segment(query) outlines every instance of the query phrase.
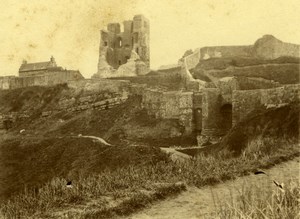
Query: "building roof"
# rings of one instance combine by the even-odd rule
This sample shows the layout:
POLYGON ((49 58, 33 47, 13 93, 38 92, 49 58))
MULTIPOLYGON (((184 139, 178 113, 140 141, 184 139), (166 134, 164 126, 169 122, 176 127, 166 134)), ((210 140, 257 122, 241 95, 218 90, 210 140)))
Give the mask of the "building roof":
POLYGON ((49 61, 50 62, 46 62, 32 63, 27 63, 22 64, 19 70, 19 72, 33 71, 40 70, 47 70, 48 67, 51 67, 51 62, 49 61))
POLYGON ((50 68, 57 67, 54 57, 52 56, 50 59, 50 61, 45 62, 29 63, 28 64, 26 60, 23 61, 23 63, 20 67, 19 72, 23 72, 34 71, 46 70, 50 68))

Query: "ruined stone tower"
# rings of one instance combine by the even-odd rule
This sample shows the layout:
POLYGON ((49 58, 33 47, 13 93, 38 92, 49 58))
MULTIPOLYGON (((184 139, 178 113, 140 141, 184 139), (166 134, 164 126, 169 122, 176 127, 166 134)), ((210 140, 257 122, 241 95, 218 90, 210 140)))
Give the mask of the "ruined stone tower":
POLYGON ((98 68, 98 72, 92 77, 109 77, 128 76, 141 75, 148 72, 150 65, 149 42, 149 35, 150 29, 149 24, 149 20, 142 15, 135 15, 133 20, 128 20, 123 22, 124 31, 121 33, 121 25, 118 23, 109 23, 107 26, 107 30, 101 30, 100 46, 98 68))

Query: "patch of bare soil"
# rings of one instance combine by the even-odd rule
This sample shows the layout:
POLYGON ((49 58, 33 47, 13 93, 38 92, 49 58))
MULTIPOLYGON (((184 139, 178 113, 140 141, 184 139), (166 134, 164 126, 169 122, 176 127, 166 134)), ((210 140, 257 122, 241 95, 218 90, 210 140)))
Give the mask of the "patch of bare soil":
POLYGON ((159 202, 147 209, 127 218, 134 219, 176 219, 191 218, 189 219, 216 218, 213 215, 217 208, 217 204, 221 201, 235 200, 245 186, 256 186, 267 189, 271 187, 278 189, 273 183, 272 178, 279 182, 287 184, 288 181, 293 180, 300 180, 299 171, 300 158, 298 157, 293 160, 275 166, 271 169, 264 171, 268 173, 269 177, 265 175, 254 175, 254 174, 242 177, 237 179, 213 186, 206 186, 200 189, 191 186, 187 191, 182 193, 174 199, 170 198, 164 201, 159 202))

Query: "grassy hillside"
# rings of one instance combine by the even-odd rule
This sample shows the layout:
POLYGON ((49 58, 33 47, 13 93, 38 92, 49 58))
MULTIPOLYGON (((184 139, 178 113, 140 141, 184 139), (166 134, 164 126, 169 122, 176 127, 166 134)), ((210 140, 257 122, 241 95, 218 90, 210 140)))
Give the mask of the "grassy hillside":
MULTIPOLYGON (((140 144, 152 145, 155 140, 155 145, 163 145, 165 146, 175 144, 196 144, 194 138, 182 138, 184 130, 177 120, 161 120, 148 116, 145 110, 141 109, 141 98, 137 96, 131 97, 124 103, 105 110, 89 109, 75 112, 57 108, 60 100, 66 98, 75 98, 75 101, 80 98, 86 96, 86 92, 78 90, 71 89, 64 85, 51 87, 32 87, 21 89, 0 92, 0 113, 6 114, 9 113, 17 113, 17 115, 28 114, 28 118, 17 119, 14 123, 12 129, 6 134, 13 136, 22 136, 33 137, 38 136, 49 137, 66 136, 91 135, 101 137, 112 143, 127 145, 136 142, 140 144), (50 111, 53 113, 46 117, 41 116, 44 111, 50 111), (20 130, 26 131, 20 135, 20 130), (169 133, 172 129, 172 134, 169 133)), ((110 95, 109 91, 103 91, 103 96, 110 95)), ((97 96, 102 95, 98 91, 97 96)), ((87 95, 93 95, 92 92, 87 95)))
POLYGON ((36 111, 41 110, 47 106, 49 107, 57 102, 60 97, 60 95, 64 90, 68 89, 66 85, 58 85, 60 86, 46 87, 41 87, 37 86, 33 87, 23 88, 12 90, 0 90, 0 113, 14 112, 23 111, 36 111))
MULTIPOLYGON (((298 141, 299 135, 299 125, 300 119, 299 115, 300 107, 298 103, 288 105, 274 109, 270 109, 259 111, 252 112, 246 119, 242 121, 230 130, 230 131, 222 140, 220 144, 220 148, 225 148, 238 154, 244 149, 251 140, 259 138, 263 138, 267 139, 267 141, 263 143, 269 146, 268 150, 273 150, 273 146, 274 142, 270 141, 268 142, 268 138, 280 138, 284 140, 298 141)), ((267 153, 271 151, 266 151, 267 153)))
MULTIPOLYGON (((207 185, 211 185, 251 173, 259 168, 267 168, 272 166, 285 160, 291 159, 295 156, 299 156, 298 144, 277 139, 273 139, 273 150, 266 153, 269 146, 259 139, 257 139, 248 144, 241 155, 237 156, 233 156, 229 151, 225 150, 208 155, 201 155, 194 159, 185 163, 173 163, 164 158, 159 162, 147 162, 136 165, 124 165, 116 169, 112 169, 95 174, 91 173, 90 177, 80 176, 73 181, 74 187, 71 189, 66 188, 66 179, 62 178, 54 178, 46 183, 38 189, 34 190, 27 189, 19 195, 12 197, 9 202, 4 202, 0 210, 0 216, 10 218, 53 218, 57 217, 78 218, 113 218, 128 215, 137 210, 146 207, 154 201, 163 199, 184 189, 186 184, 201 187, 207 185)), ((91 162, 86 155, 87 163, 91 162)), ((145 157, 138 160, 148 160, 145 157)))
POLYGON ((1 154, 0 163, 1 174, 0 177, 1 186, 0 197, 8 197, 13 192, 19 191, 23 189, 23 185, 34 186, 42 185, 46 182, 54 177, 62 177, 66 179, 76 179, 80 176, 86 176, 95 173, 100 173, 108 169, 113 170, 132 165, 136 166, 141 165, 153 164, 168 159, 157 147, 149 147, 137 146, 133 147, 120 145, 111 147, 103 145, 90 139, 82 138, 33 138, 27 139, 23 138, 19 138, 3 142, 0 147, 1 154))
MULTIPOLYGON (((257 112, 231 130, 218 147, 216 144, 204 153, 185 163, 174 163, 156 147, 116 145, 111 147, 105 146, 94 140, 63 135, 59 135, 60 131, 46 138, 38 135, 20 136, 15 139, 4 140, 0 147, 1 156, 0 165, 1 171, 0 180, 1 195, 6 198, 11 197, 9 202, 4 202, 0 210, 0 216, 11 218, 17 217, 36 218, 58 217, 66 214, 72 218, 107 218, 131 214, 135 210, 147 206, 155 200, 159 200, 183 190, 185 184, 199 187, 214 184, 252 172, 259 168, 268 168, 275 164, 299 155, 298 141, 296 137, 299 133, 299 106, 296 104, 275 109, 271 109, 263 112, 257 112), (73 180, 74 188, 68 190, 65 186, 67 180, 73 180), (22 190, 24 185, 37 189, 22 190), (10 195, 23 190, 19 195, 10 195)), ((139 126, 145 125, 149 126, 156 125, 156 121, 149 120, 141 114, 139 126)), ((71 122, 69 128, 84 125, 71 122)), ((135 120, 131 117, 128 122, 134 124, 135 120)))
POLYGON ((287 57, 281 57, 277 59, 273 60, 266 60, 253 58, 234 57, 230 58, 214 58, 206 60, 201 60, 192 72, 193 76, 198 79, 204 80, 210 83, 210 79, 206 76, 208 74, 216 78, 219 78, 231 76, 236 76, 257 77, 276 81, 282 84, 290 84, 299 83, 299 79, 300 63, 299 58, 287 57))

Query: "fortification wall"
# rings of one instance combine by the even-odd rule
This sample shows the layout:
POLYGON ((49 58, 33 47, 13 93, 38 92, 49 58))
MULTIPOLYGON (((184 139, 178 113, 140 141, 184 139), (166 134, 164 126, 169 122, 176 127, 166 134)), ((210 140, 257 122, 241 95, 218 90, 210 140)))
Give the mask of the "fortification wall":
POLYGON ((197 63, 198 64, 201 57, 201 54, 200 49, 198 49, 194 51, 193 54, 189 55, 184 58, 186 62, 186 67, 189 71, 190 70, 195 67, 196 67, 197 63))
POLYGON ((225 57, 244 56, 252 56, 252 46, 214 46, 210 47, 204 47, 200 49, 201 57, 199 58, 204 59, 225 57))
POLYGON ((202 103, 202 132, 201 134, 205 136, 220 136, 223 134, 223 130, 221 130, 220 121, 221 120, 220 109, 222 104, 221 93, 220 89, 216 88, 207 88, 203 90, 202 103))
POLYGON ((85 80, 72 81, 68 82, 68 86, 71 88, 75 89, 76 91, 88 93, 93 93, 97 92, 108 91, 114 93, 127 93, 129 92, 130 82, 125 80, 119 80, 99 79, 92 79, 94 80, 89 79, 85 79, 85 80))
POLYGON ((177 119, 180 123, 185 129, 185 134, 187 135, 192 133, 193 129, 193 122, 192 124, 193 116, 193 92, 182 92, 178 91, 174 92, 165 92, 157 90, 152 89, 146 89, 142 95, 142 106, 146 109, 148 114, 154 116, 159 119, 177 119))
POLYGON ((9 90, 11 86, 10 85, 10 81, 14 78, 16 77, 14 76, 7 76, 3 77, 0 77, 0 90, 9 90))
POLYGON ((206 82, 198 79, 195 79, 191 73, 190 70, 194 68, 199 62, 201 54, 200 55, 200 50, 196 50, 194 53, 183 58, 183 62, 181 64, 181 77, 185 84, 186 89, 189 91, 199 91, 205 87, 206 87, 206 82))
POLYGON ((269 80, 262 78, 257 78, 240 76, 239 77, 235 77, 237 81, 239 88, 239 90, 247 90, 262 89, 266 89, 278 87, 282 86, 280 83, 273 80, 269 80))
POLYGON ((4 77, 0 78, 0 89, 14 89, 27 87, 34 86, 51 86, 53 85, 66 83, 70 81, 71 80, 79 80, 83 79, 83 77, 80 73, 79 71, 75 71, 65 70, 66 71, 61 71, 45 72, 41 75, 24 77, 4 77))
POLYGON ((253 111, 257 109, 264 109, 272 107, 279 107, 286 104, 293 102, 299 101, 300 95, 299 97, 300 84, 296 84, 294 85, 288 85, 281 87, 270 89, 246 90, 248 91, 242 90, 237 90, 233 92, 233 124, 235 124, 242 120, 253 111))
POLYGON ((269 35, 264 35, 264 36, 256 41, 254 45, 254 52, 255 56, 266 59, 275 59, 282 56, 285 56, 300 57, 300 45, 298 45, 290 43, 286 43, 279 40, 274 37, 275 36, 269 35))
POLYGON ((204 47, 200 49, 201 59, 217 58, 224 57, 222 58, 229 57, 241 56, 244 57, 257 57, 265 59, 275 59, 284 56, 300 57, 300 45, 289 43, 282 42, 271 35, 264 35, 263 37, 258 39, 253 45, 241 46, 218 46, 204 47))

